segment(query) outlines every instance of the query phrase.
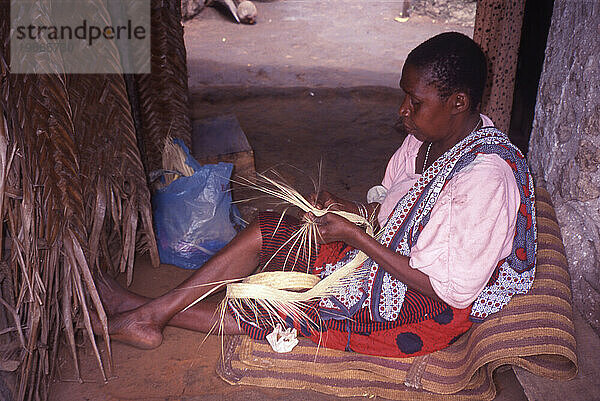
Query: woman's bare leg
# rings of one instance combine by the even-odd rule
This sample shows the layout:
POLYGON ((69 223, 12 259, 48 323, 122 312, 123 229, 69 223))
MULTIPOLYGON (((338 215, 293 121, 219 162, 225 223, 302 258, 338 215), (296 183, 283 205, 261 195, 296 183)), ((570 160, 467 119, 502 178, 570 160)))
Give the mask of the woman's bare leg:
MULTIPOLYGON (((241 232, 227 245, 187 279, 166 294, 129 311, 109 316, 109 335, 114 339, 144 349, 151 349, 157 347, 162 341, 162 330, 177 314, 197 299, 216 286, 206 284, 225 280, 243 278, 253 273, 258 265, 262 240, 258 223, 254 222, 241 232)), ((200 302, 196 308, 189 308, 174 321, 183 325, 190 325, 185 328, 198 328, 202 331, 210 330, 215 305, 200 302), (194 318, 198 321, 193 323, 194 318)), ((231 317, 225 329, 234 320, 231 317)))
MULTIPOLYGON (((110 316, 135 309, 151 301, 153 299, 129 291, 124 288, 115 280, 109 277, 101 277, 96 282, 97 288, 104 305, 107 315, 110 316)), ((187 329, 194 331, 207 332, 211 331, 216 323, 221 319, 217 310, 223 297, 216 296, 202 301, 188 309, 177 313, 166 325, 187 329)), ((223 322, 223 334, 243 334, 234 318, 228 313, 226 313, 223 322)))

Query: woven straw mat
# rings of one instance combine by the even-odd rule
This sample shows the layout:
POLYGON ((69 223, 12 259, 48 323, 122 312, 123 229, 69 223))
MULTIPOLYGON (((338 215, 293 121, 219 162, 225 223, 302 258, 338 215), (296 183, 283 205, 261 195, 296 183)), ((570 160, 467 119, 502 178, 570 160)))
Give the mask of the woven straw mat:
POLYGON ((566 380, 573 378, 577 372, 576 344, 572 315, 570 281, 564 249, 554 210, 548 192, 542 188, 537 188, 538 258, 536 277, 532 288, 528 294, 515 296, 505 308, 482 323, 476 324, 456 342, 447 348, 425 356, 396 359, 370 356, 322 348, 305 339, 290 353, 280 354, 274 352, 266 342, 256 342, 245 336, 230 336, 225 347, 225 357, 218 363, 217 372, 227 383, 293 389, 307 389, 343 397, 356 396, 379 397, 396 400, 492 400, 497 393, 492 378, 493 370, 502 365, 517 365, 535 374, 555 379, 566 380))

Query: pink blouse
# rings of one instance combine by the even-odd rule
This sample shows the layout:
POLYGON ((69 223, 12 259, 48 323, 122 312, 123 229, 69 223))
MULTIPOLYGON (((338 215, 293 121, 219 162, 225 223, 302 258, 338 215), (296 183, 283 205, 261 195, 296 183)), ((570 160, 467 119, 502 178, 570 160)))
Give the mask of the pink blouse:
MULTIPOLYGON (((508 256, 511 251, 520 199, 519 191, 511 167, 496 154, 480 154, 466 167, 454 176, 442 191, 430 214, 430 220, 421 233, 417 242, 411 249, 409 265, 428 275, 433 288, 439 297, 454 308, 466 308, 473 302, 488 282, 499 260, 508 256)), ((379 224, 384 224, 400 198, 405 194, 421 175, 415 174, 415 159, 422 142, 409 135, 389 161, 382 184, 388 190, 379 212, 379 224)))

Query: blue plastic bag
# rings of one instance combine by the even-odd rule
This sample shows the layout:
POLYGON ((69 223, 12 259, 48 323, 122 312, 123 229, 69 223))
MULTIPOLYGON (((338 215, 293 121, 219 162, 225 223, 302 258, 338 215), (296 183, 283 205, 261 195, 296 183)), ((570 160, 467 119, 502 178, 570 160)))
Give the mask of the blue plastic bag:
POLYGON ((232 203, 229 181, 233 167, 232 163, 224 163, 201 165, 191 157, 187 148, 180 140, 174 139, 175 143, 181 146, 187 155, 186 163, 195 170, 193 176, 182 176, 158 191, 153 196, 152 201, 158 248, 161 262, 189 269, 196 269, 203 265, 210 257, 229 242, 237 233, 234 223, 239 224, 241 220, 239 213, 232 203))

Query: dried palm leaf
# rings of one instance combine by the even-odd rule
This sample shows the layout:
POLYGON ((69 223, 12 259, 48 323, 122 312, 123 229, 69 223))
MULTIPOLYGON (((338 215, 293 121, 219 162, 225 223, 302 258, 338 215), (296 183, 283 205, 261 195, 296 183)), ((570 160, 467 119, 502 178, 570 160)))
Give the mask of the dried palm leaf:
MULTIPOLYGON (((93 306, 104 327, 105 345, 110 356, 106 317, 92 279, 92 273, 101 261, 112 266, 114 254, 131 281, 136 241, 149 252, 155 265, 159 262, 152 224, 150 197, 138 148, 123 78, 119 76, 67 76, 60 70, 62 63, 59 54, 45 67, 54 68, 54 75, 9 75, 7 55, 9 24, 7 1, 0 4, 0 64, 1 78, 0 109, 2 116, 0 131, 0 216, 3 222, 0 233, 8 233, 11 254, 3 255, 5 238, 0 237, 0 256, 5 258, 12 277, 8 300, 2 300, 2 309, 7 310, 15 321, 15 333, 22 348, 17 399, 45 399, 56 357, 60 337, 66 336, 77 371, 74 319, 83 321, 103 375, 104 367, 92 334, 88 305, 93 306)), ((34 3, 15 3, 14 15, 34 17, 37 24, 48 26, 52 0, 41 0, 34 3)), ((97 2, 98 14, 109 23, 109 17, 101 2, 97 2)), ((115 51, 114 64, 119 61, 115 51)))
MULTIPOLYGON (((4 198, 5 198, 5 193, 8 192, 8 175, 12 165, 16 151, 16 144, 12 141, 9 145, 8 128, 4 115, 4 111, 2 107, 0 107, 0 183, 0 221, 3 221, 6 214, 4 198)), ((3 230, 0 230, 0 260, 2 260, 3 244, 3 230)))
POLYGON ((154 1, 152 2, 151 19, 151 74, 139 75, 134 76, 136 91, 140 106, 142 152, 145 158, 144 163, 147 173, 161 168, 161 156, 165 137, 169 135, 182 139, 188 148, 191 148, 191 122, 189 108, 186 57, 185 46, 183 40, 183 28, 181 24, 180 2, 172 0, 166 1, 154 1))
MULTIPOLYGON (((46 266, 47 253, 45 249, 48 241, 45 221, 49 214, 53 216, 69 208, 69 203, 65 204, 63 209, 58 207, 61 190, 57 186, 45 185, 47 181, 55 177, 33 164, 39 159, 29 157, 37 153, 30 151, 32 147, 39 146, 48 153, 44 155, 52 159, 56 154, 54 148, 47 142, 48 132, 59 131, 63 121, 60 117, 65 103, 46 101, 61 86, 60 82, 49 83, 48 87, 38 85, 49 77, 8 76, 7 60, 2 60, 2 74, 3 87, 1 103, 7 118, 6 126, 10 139, 17 148, 16 158, 10 173, 14 188, 18 187, 22 195, 9 200, 8 211, 8 230, 11 241, 10 267, 14 278, 13 282, 15 291, 15 308, 19 313, 19 326, 24 323, 28 329, 19 372, 17 399, 44 398, 49 380, 44 374, 48 370, 50 363, 44 346, 51 331, 56 328, 49 325, 47 321, 49 314, 44 310, 49 306, 57 303, 45 303, 49 294, 46 280, 50 275, 43 272, 46 266), (41 110, 57 112, 57 117, 51 121, 39 121, 39 116, 35 116, 40 124, 30 124, 28 110, 41 110), (42 87, 49 91, 35 100, 27 97, 35 87, 42 87), (23 107, 27 102, 34 103, 32 108, 23 107), (40 203, 50 207, 42 211, 40 203), (19 91, 15 89, 22 85, 19 91)), ((32 9, 27 10, 31 5, 19 4, 23 11, 37 15, 38 21, 43 23, 46 11, 45 4, 35 4, 32 9)), ((5 50, 7 38, 6 20, 2 20, 2 43, 5 50)), ((69 160, 68 147, 64 156, 69 160)), ((50 166, 55 164, 54 159, 50 166)))
POLYGON ((86 213, 90 238, 90 267, 93 271, 103 243, 110 244, 104 252, 104 258, 110 260, 109 265, 113 265, 112 255, 117 255, 116 261, 121 269, 127 269, 130 278, 132 273, 138 221, 141 220, 143 229, 141 237, 145 250, 150 252, 152 263, 156 266, 160 263, 151 218, 150 194, 146 182, 143 166, 136 142, 134 129, 124 83, 122 77, 106 75, 71 76, 69 92, 73 103, 78 105, 74 120, 78 134, 78 146, 81 157, 81 166, 82 174, 88 177, 91 184, 85 187, 86 213), (98 114, 110 114, 115 120, 99 119, 98 114), (118 250, 115 252, 107 252, 109 247, 118 250), (92 103, 100 106, 92 109, 92 103), (115 232, 119 234, 115 237, 110 235, 115 232))
POLYGON ((76 374, 76 377, 79 382, 82 382, 77 356, 74 332, 74 326, 72 318, 72 285, 70 265, 67 265, 63 270, 63 274, 61 278, 65 284, 61 299, 62 313, 64 328, 67 333, 66 337, 72 356, 76 374))

